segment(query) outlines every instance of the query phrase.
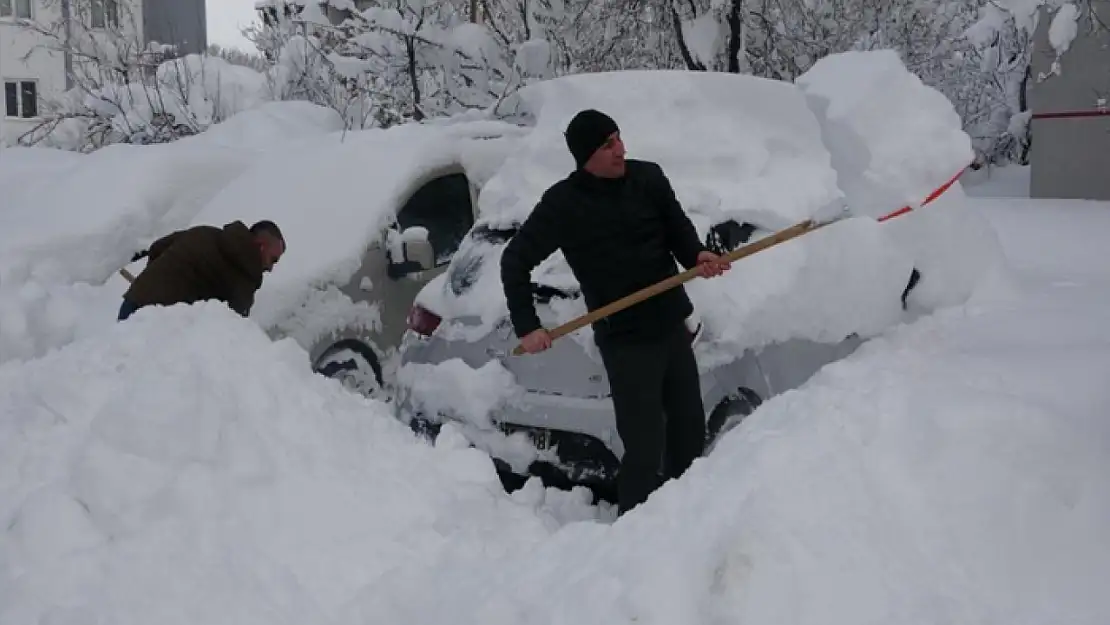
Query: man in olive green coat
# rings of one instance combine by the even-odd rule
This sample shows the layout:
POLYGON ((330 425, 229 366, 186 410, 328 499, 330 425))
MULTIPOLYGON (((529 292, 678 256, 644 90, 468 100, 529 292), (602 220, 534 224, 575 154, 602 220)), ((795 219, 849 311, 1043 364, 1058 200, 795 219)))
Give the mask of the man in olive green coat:
POLYGON ((261 287, 264 273, 270 271, 285 251, 285 241, 278 227, 272 221, 260 221, 249 228, 239 220, 220 227, 203 225, 172 233, 154 242, 148 250, 135 256, 133 260, 148 257, 148 264, 124 295, 118 318, 121 322, 142 307, 153 305, 167 306, 180 303, 192 303, 204 300, 219 300, 244 317, 248 316, 257 290, 261 287))

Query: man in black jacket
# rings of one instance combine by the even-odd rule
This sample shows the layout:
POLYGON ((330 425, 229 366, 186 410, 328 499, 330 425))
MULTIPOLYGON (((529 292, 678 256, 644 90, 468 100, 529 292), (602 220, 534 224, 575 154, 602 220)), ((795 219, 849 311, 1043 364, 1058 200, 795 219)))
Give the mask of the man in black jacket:
MULTIPOLYGON (((714 277, 730 267, 727 262, 705 248, 661 168, 655 163, 627 159, 616 122, 596 109, 577 113, 564 133, 578 169, 549 188, 502 253, 501 276, 513 327, 525 351, 533 354, 549 348, 552 340, 536 315, 531 286, 531 270, 560 248, 582 290, 589 311, 677 274, 676 260, 688 269, 697 266, 702 277, 714 277)), ((667 479, 680 476, 703 451, 706 434, 698 371, 686 322, 694 307, 681 285, 629 307, 593 324, 594 335, 609 379, 617 427, 625 449, 618 480, 618 504, 621 515, 642 502, 667 479)))

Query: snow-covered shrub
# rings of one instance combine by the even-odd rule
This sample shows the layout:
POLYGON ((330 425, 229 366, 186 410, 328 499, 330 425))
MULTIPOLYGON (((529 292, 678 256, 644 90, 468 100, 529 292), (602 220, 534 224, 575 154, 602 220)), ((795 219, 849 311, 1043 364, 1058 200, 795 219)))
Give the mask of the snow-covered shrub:
POLYGON ((264 25, 248 33, 271 65, 267 76, 274 99, 303 99, 335 109, 351 128, 381 126, 486 108, 510 91, 535 79, 546 77, 550 56, 543 41, 524 41, 508 48, 489 27, 469 20, 463 3, 398 0, 377 3, 360 12, 349 0, 329 0, 323 3, 284 3, 268 12, 264 25))
POLYGON ((63 54, 72 60, 67 66, 70 88, 60 95, 44 98, 42 121, 18 139, 20 145, 43 145, 87 152, 116 143, 146 144, 161 143, 196 134, 238 112, 259 104, 266 96, 264 75, 248 67, 234 65, 217 56, 199 55, 179 56, 175 46, 154 42, 144 43, 139 20, 125 3, 117 4, 110 23, 100 28, 83 10, 79 1, 55 20, 22 22, 20 27, 38 36, 42 43, 36 48, 63 54))

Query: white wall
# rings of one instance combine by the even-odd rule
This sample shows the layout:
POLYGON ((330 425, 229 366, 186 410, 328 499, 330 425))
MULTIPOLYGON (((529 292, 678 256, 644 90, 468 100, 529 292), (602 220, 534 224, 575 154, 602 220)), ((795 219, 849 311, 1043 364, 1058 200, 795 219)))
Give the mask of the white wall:
POLYGON ((86 46, 84 55, 75 56, 72 61, 72 71, 83 84, 101 84, 98 65, 88 60, 93 57, 102 58, 110 54, 114 48, 112 40, 123 40, 124 49, 120 52, 137 52, 136 46, 141 47, 144 41, 142 29, 143 19, 143 8, 141 0, 119 0, 118 18, 119 22, 118 27, 112 30, 111 34, 91 28, 89 0, 70 0, 73 19, 81 19, 85 25, 84 29, 78 32, 89 35, 95 40, 95 46, 86 46))
MULTIPOLYGON (((43 111, 43 101, 58 97, 66 89, 66 73, 65 58, 63 53, 42 49, 43 44, 54 43, 39 35, 29 31, 10 20, 0 19, 0 78, 7 80, 34 79, 38 84, 39 112, 43 111), (29 51, 35 51, 27 60, 23 58, 29 51)), ((119 30, 137 43, 142 41, 142 0, 120 0, 119 17, 119 30)), ((6 107, 0 99, 0 143, 14 143, 20 135, 35 127, 40 120, 15 119, 6 117, 6 107)), ((34 21, 47 26, 57 23, 62 17, 60 0, 32 0, 34 21)), ((88 16, 88 0, 70 0, 72 16, 88 16)), ((73 60, 74 66, 79 65, 79 60, 73 60)), ((104 41, 105 37, 99 36, 98 40, 104 41)))
MULTIPOLYGON (((1032 121, 1031 173, 1030 194, 1037 198, 1052 198, 1110 200, 1110 171, 1107 167, 1107 156, 1110 152, 1110 116, 1037 119, 1032 121)), ((1061 72, 1042 81, 1036 80, 1041 73, 1048 75, 1057 56, 1047 36, 1055 12, 1042 8, 1035 36, 1032 62, 1033 76, 1029 86, 1029 106, 1036 115, 1076 111, 1098 111, 1100 97, 1110 103, 1110 31, 1100 25, 1094 29, 1088 14, 1082 12, 1077 36, 1060 60, 1061 72)), ((1110 17, 1110 0, 1095 0, 1092 5, 1102 21, 1110 17)))
MULTIPOLYGON (((37 34, 27 32, 8 18, 0 18, 0 77, 5 81, 16 79, 32 79, 36 81, 41 104, 41 98, 60 93, 65 87, 64 55, 39 48, 43 41, 37 34), (26 61, 23 57, 29 52, 33 53, 26 61)), ((0 141, 13 142, 21 134, 34 127, 38 121, 6 118, 6 106, 0 100, 0 141)), ((36 21, 50 23, 60 18, 60 10, 55 2, 48 6, 38 0, 33 0, 33 16, 36 21)))

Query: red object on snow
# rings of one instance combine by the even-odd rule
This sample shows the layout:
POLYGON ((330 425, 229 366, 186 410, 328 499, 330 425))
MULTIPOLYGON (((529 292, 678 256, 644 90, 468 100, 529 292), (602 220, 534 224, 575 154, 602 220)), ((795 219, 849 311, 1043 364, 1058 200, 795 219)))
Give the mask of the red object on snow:
MULTIPOLYGON (((927 205, 936 199, 950 188, 963 174, 967 170, 967 165, 954 176, 927 196, 921 206, 927 205)), ((877 221, 882 222, 912 211, 915 208, 907 205, 899 209, 880 217, 877 221)))

